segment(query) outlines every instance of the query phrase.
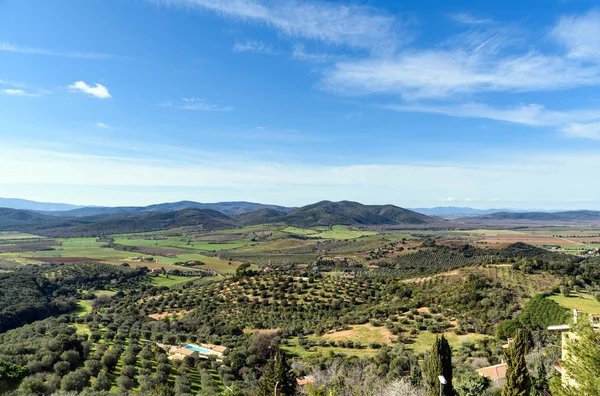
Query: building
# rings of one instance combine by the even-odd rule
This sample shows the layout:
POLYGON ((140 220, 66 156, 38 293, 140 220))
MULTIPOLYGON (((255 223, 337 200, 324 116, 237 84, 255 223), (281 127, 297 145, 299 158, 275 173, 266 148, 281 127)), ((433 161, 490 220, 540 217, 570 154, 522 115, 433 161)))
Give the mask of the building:
POLYGON ((492 385, 496 387, 503 387, 505 380, 507 368, 507 364, 504 363, 499 364, 482 368, 475 370, 482 376, 489 377, 492 381, 492 385))
POLYGON ((306 386, 307 384, 311 384, 317 382, 316 377, 315 377, 311 375, 301 378, 298 378, 296 379, 298 387, 299 386, 306 386))
MULTIPOLYGON (((568 358, 567 345, 570 340, 577 337, 575 333, 571 331, 571 325, 567 324, 555 325, 547 327, 549 331, 560 331, 562 340, 561 359, 555 362, 554 367, 561 375, 563 384, 567 384, 571 386, 577 386, 576 382, 568 376, 568 374, 562 365, 560 361, 564 361, 568 358)), ((592 327, 596 329, 600 328, 600 315, 595 313, 593 314, 589 314, 589 319, 592 327)), ((573 324, 577 324, 578 319, 583 312, 579 309, 573 309, 573 324)))
POLYGON ((186 357, 190 357, 196 360, 199 358, 199 352, 194 350, 183 347, 172 347, 170 351, 170 354, 169 359, 174 360, 182 360, 186 358, 186 357))

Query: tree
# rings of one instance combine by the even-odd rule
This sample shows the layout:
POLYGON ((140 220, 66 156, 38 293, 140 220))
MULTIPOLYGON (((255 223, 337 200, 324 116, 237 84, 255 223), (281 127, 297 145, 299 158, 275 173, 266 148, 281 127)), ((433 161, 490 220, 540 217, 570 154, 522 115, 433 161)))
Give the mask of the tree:
POLYGON ((17 384, 27 373, 27 368, 23 367, 4 361, 0 361, 0 389, 9 389, 17 384))
POLYGON ((117 385, 122 392, 126 394, 133 386, 133 379, 127 376, 123 375, 122 375, 117 378, 117 385))
POLYGON ((85 387, 89 379, 89 375, 85 369, 81 368, 64 376, 61 382, 61 390, 66 391, 70 391, 81 392, 85 387))
POLYGON ((273 395, 277 386, 281 391, 281 395, 288 396, 294 395, 296 386, 296 379, 282 351, 278 348, 274 356, 267 362, 262 375, 259 380, 258 387, 258 396, 269 396, 273 395))
POLYGON ((532 396, 544 396, 544 391, 547 391, 549 388, 547 377, 547 372, 544 364, 542 359, 540 358, 537 363, 536 368, 536 377, 532 379, 532 396))
POLYGON ((94 382, 92 386, 93 389, 97 391, 107 391, 111 389, 112 384, 106 372, 107 371, 101 371, 100 373, 94 382))
POLYGON ((446 384, 443 387, 443 395, 448 396, 452 396, 455 394, 452 382, 452 350, 446 338, 442 335, 441 337, 437 337, 432 347, 430 355, 425 364, 425 379, 431 395, 437 396, 439 393, 440 384, 438 376, 443 375, 446 380, 446 384))
POLYGON ((102 368, 102 364, 99 360, 91 359, 90 359, 85 361, 85 366, 88 371, 92 376, 97 377, 100 372, 102 368))
POLYGON ((182 395, 187 395, 191 394, 191 387, 190 380, 187 374, 180 374, 175 378, 174 391, 175 395, 179 396, 182 395))
POLYGON ((524 329, 517 330, 515 338, 513 342, 505 353, 505 358, 507 366, 505 384, 502 394, 504 396, 528 396, 531 388, 531 380, 527 368, 525 358, 528 351, 528 332, 524 329))
POLYGON ((565 373, 570 381, 556 382, 551 382, 551 391, 552 395, 568 396, 589 395, 596 395, 600 386, 600 350, 600 333, 594 330, 589 323, 581 320, 573 335, 564 335, 567 339, 566 350, 566 356, 561 362, 565 373))

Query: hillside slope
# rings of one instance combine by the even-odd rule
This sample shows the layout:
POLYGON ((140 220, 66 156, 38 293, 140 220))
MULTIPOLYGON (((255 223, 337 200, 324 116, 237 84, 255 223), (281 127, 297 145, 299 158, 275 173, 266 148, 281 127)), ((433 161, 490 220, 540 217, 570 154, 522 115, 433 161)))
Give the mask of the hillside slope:
POLYGON ((471 221, 547 221, 570 222, 595 222, 600 221, 600 211, 579 210, 581 211, 548 212, 500 212, 487 215, 467 218, 464 220, 471 221))

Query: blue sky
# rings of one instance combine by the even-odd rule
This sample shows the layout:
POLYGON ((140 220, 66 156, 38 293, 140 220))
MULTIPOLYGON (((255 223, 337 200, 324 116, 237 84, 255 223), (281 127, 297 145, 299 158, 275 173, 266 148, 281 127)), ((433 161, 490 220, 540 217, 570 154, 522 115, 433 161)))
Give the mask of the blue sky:
POLYGON ((447 206, 543 208, 600 208, 600 186, 595 182, 600 163, 600 11, 591 0, 528 0, 495 2, 449 1, 119 0, 2 0, 0 8, 0 196, 97 205, 136 205, 187 199, 205 202, 243 200, 299 206, 324 199, 396 204, 410 207, 447 206))

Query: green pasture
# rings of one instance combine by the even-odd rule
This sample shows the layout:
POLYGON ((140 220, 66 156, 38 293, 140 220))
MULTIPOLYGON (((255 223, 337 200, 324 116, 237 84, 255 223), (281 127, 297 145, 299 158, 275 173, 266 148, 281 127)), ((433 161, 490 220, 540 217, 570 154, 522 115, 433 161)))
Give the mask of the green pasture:
POLYGON ((378 232, 360 230, 347 226, 340 225, 336 225, 331 227, 331 228, 317 234, 306 235, 311 238, 332 239, 353 239, 365 236, 376 235, 378 232))
MULTIPOLYGON (((439 334, 435 334, 428 331, 419 331, 417 337, 412 344, 407 344, 408 348, 412 349, 416 353, 423 353, 429 351, 435 340, 439 334)), ((457 349, 461 347, 462 343, 467 342, 474 342, 491 337, 487 335, 477 334, 457 335, 453 332, 447 332, 443 334, 453 349, 457 349)))
POLYGON ((1 232, 0 233, 0 241, 4 240, 25 239, 41 239, 39 238, 46 239, 43 237, 35 235, 17 232, 9 231, 3 231, 1 232))
POLYGON ((170 287, 178 284, 193 281, 191 282, 201 279, 200 277, 187 277, 171 275, 165 275, 161 274, 157 276, 149 275, 149 279, 154 286, 163 286, 170 287))
POLYGON ((600 302, 596 301, 594 297, 591 294, 583 292, 578 293, 573 292, 567 297, 562 295, 555 295, 548 297, 555 301, 560 305, 566 308, 571 309, 580 309, 586 313, 600 313, 600 302))

